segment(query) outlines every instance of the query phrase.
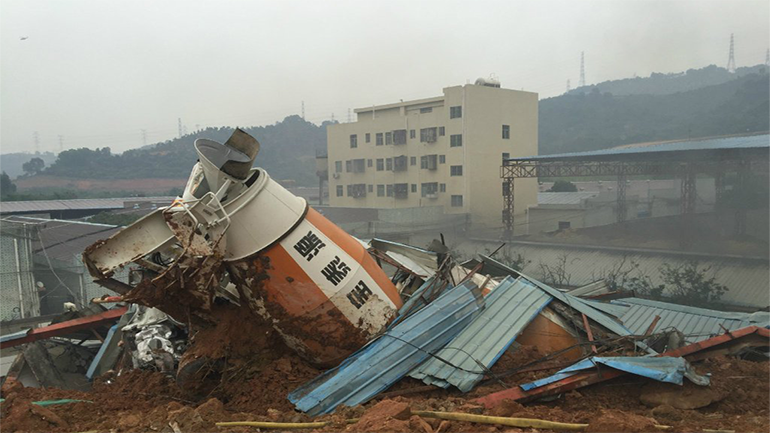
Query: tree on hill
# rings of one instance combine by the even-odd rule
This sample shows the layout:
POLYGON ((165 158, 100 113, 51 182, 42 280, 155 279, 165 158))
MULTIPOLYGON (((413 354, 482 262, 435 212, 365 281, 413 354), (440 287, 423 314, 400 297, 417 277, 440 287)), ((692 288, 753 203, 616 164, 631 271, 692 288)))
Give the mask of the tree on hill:
POLYGON ((608 93, 600 93, 597 87, 586 93, 572 93, 539 101, 539 154, 546 154, 604 149, 625 144, 765 131, 770 130, 770 81, 767 73, 747 75, 725 83, 676 94, 615 96, 608 93))
MULTIPOLYGON (((196 138, 205 138, 224 143, 235 129, 230 127, 219 128, 209 128, 159 144, 130 150, 118 155, 112 154, 109 148, 91 150, 86 148, 69 150, 61 153, 57 161, 49 166, 43 173, 49 175, 78 178, 117 179, 152 178, 186 178, 197 158, 193 144, 196 138)), ((314 185, 318 182, 315 173, 315 160, 316 150, 326 149, 326 123, 320 126, 307 122, 295 114, 273 125, 261 127, 241 127, 248 133, 254 136, 262 145, 254 165, 265 168, 274 179, 281 180, 292 179, 299 185, 314 185)))
POLYGON ((41 172, 45 166, 45 162, 40 157, 36 157, 31 159, 27 162, 22 165, 22 169, 26 174, 31 175, 37 174, 41 172))
POLYGON ((575 192, 578 190, 576 185, 569 181, 564 180, 556 180, 554 184, 551 188, 546 191, 548 192, 575 192))
POLYGON ((9 176, 3 171, 0 177, 0 197, 5 198, 12 194, 16 193, 16 186, 11 180, 9 176))

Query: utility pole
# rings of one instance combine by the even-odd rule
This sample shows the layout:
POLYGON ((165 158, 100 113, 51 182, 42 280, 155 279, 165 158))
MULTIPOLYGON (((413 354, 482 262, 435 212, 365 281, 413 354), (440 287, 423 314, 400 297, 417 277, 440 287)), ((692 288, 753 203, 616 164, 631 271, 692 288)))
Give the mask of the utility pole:
POLYGON ((181 118, 178 118, 178 137, 181 138, 183 134, 182 127, 182 125, 181 118))
POLYGON ((59 150, 60 154, 64 149, 62 148, 64 147, 63 142, 63 135, 58 135, 59 143, 59 150))
POLYGON ((731 32, 730 40, 729 53, 729 57, 727 65, 727 68, 728 72, 733 73, 736 71, 736 68, 734 56, 734 36, 731 32))
POLYGON ((39 135, 38 131, 34 131, 33 136, 34 140, 34 144, 36 153, 39 153, 40 151, 40 144, 39 135))
POLYGON ((141 130, 143 145, 146 146, 147 144, 147 136, 146 129, 141 129, 140 132, 141 130))
POLYGON ((301 116, 304 121, 305 119, 305 105, 304 101, 305 100, 301 101, 301 116))
POLYGON ((567 79, 566 86, 566 93, 569 93, 571 89, 571 86, 570 81, 571 80, 567 79))
POLYGON ((582 87, 586 85, 585 77, 584 58, 584 52, 581 52, 580 70, 580 74, 579 87, 582 87))

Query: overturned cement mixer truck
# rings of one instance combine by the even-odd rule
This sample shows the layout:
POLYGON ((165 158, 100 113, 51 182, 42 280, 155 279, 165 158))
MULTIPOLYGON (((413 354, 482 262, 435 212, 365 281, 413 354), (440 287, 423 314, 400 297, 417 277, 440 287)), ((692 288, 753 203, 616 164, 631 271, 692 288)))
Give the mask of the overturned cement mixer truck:
POLYGON ((199 138, 194 144, 199 160, 194 166, 183 194, 167 207, 156 210, 107 239, 90 246, 82 257, 96 282, 123 295, 124 300, 158 308, 183 323, 204 328, 215 322, 214 309, 222 300, 255 313, 274 328, 288 347, 310 362, 319 366, 332 366, 363 345, 387 326, 402 303, 395 286, 359 242, 276 182, 263 169, 252 167, 260 147, 257 140, 238 128, 224 144, 199 138), (128 265, 138 267, 142 273, 139 282, 130 285, 112 278, 117 270, 128 265))

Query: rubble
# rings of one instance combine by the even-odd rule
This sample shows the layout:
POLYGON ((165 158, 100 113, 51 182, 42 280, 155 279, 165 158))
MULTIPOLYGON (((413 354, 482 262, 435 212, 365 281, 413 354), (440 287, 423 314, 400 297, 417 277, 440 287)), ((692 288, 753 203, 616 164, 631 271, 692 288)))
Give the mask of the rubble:
POLYGON ((195 165, 183 197, 86 250, 85 261, 93 277, 122 296, 96 300, 92 313, 2 338, 3 348, 26 344, 16 367, 2 385, 2 428, 14 431, 252 431, 233 422, 258 422, 263 427, 311 427, 316 431, 416 431, 428 433, 511 429, 621 431, 732 429, 740 432, 770 429, 770 371, 767 354, 770 338, 768 314, 723 313, 644 300, 596 296, 603 285, 566 293, 534 279, 485 255, 460 264, 441 241, 425 249, 378 239, 363 242, 349 236, 275 183, 261 169, 250 168, 260 148, 256 141, 238 131, 227 143, 195 142, 202 161, 195 165), (87 387, 68 387, 51 354, 54 346, 73 347, 83 356, 66 358, 87 387), (124 265, 140 276, 129 284, 113 280, 111 274, 124 265), (688 317, 687 325, 673 326, 666 314, 688 317), (34 403, 68 398, 66 404, 45 406, 34 403), (107 302, 119 303, 111 310, 99 306, 107 302), (705 333, 696 323, 713 324, 705 333))

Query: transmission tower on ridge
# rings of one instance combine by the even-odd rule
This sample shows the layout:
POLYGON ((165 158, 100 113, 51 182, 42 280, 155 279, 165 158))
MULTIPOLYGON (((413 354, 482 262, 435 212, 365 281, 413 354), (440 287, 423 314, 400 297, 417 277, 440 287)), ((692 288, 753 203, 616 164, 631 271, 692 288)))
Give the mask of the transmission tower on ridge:
POLYGON ((585 78, 584 57, 584 52, 581 52, 580 73, 579 87, 582 87, 586 85, 585 78))
POLYGON ((734 73, 736 70, 736 68, 734 56, 734 36, 731 32, 730 42, 729 53, 729 57, 727 65, 727 69, 730 73, 734 73))

